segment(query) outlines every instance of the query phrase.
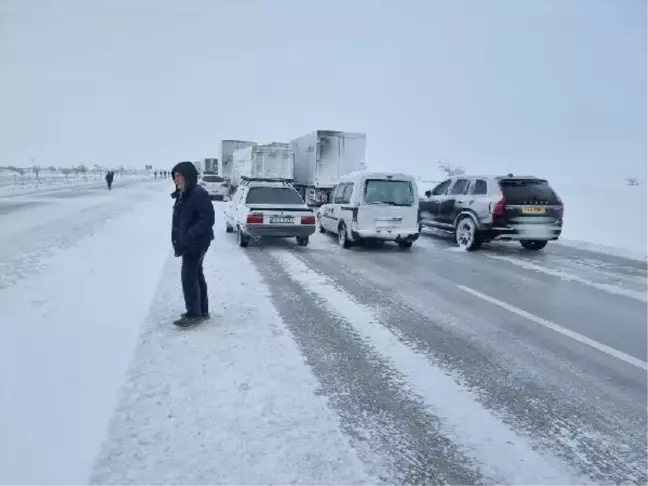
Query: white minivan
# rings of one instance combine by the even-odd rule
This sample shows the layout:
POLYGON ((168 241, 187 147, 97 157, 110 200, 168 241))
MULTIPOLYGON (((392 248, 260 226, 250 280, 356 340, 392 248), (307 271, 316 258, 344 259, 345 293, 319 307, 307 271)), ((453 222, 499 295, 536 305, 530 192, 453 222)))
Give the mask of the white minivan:
POLYGON ((403 248, 409 248, 419 236, 418 213, 419 199, 415 178, 402 173, 357 171, 340 178, 331 193, 329 202, 320 207, 318 213, 319 229, 321 233, 331 232, 337 235, 339 243, 343 248, 348 248, 354 244, 367 241, 393 241, 403 248))

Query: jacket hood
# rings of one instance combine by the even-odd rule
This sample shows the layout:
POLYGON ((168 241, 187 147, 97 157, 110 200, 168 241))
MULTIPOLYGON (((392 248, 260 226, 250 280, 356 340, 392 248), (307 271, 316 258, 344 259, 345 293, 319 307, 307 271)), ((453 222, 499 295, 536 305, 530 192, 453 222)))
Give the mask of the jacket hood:
POLYGON ((173 179, 176 172, 184 175, 185 181, 185 191, 191 190, 197 185, 198 177, 198 172, 195 166, 192 162, 188 161, 184 161, 179 163, 172 169, 171 174, 173 179))

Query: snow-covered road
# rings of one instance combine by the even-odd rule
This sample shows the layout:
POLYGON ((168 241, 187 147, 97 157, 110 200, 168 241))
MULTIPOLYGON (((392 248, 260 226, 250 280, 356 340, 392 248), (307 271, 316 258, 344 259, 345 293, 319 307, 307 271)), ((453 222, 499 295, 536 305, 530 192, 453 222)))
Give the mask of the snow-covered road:
POLYGON ((216 237, 207 257, 205 271, 210 288, 212 320, 197 328, 178 331, 170 323, 182 310, 178 260, 171 256, 168 239, 169 207, 168 182, 130 188, 127 197, 106 194, 55 202, 59 209, 38 207, 44 220, 31 226, 16 214, 35 214, 37 207, 27 207, 0 218, 0 323, 0 385, 3 391, 0 425, 0 482, 148 484, 156 483, 223 484, 507 483, 522 484, 646 483, 646 264, 551 245, 541 254, 526 254, 513 245, 493 245, 473 254, 458 252, 447 241, 426 235, 407 253, 394 248, 342 250, 327 236, 317 235, 306 249, 284 240, 240 250, 217 217, 216 237))

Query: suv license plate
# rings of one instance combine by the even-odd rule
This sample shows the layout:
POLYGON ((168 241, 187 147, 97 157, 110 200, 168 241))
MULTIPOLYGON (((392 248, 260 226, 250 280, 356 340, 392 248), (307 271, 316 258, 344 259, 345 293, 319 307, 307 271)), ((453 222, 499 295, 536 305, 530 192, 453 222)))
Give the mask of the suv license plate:
POLYGON ((545 214, 545 209, 546 208, 542 207, 524 206, 526 207, 522 207, 522 212, 525 214, 545 214))
POLYGON ((270 223, 273 224, 293 224, 294 222, 294 218, 292 217, 271 217, 270 219, 270 223))

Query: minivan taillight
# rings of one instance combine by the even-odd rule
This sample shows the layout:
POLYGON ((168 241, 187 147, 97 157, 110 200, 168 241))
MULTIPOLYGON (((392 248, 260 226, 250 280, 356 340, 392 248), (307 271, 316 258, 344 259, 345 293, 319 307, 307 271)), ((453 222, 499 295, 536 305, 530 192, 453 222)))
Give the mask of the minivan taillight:
POLYGON ((247 219, 246 220, 247 224, 262 224, 263 222, 263 213, 251 213, 247 215, 247 219))
POLYGON ((493 216, 501 216, 504 214, 506 199, 503 197, 493 205, 491 211, 493 216))
POLYGON ((352 207, 352 222, 357 223, 358 219, 358 213, 359 209, 358 207, 354 207, 353 209, 352 207))

